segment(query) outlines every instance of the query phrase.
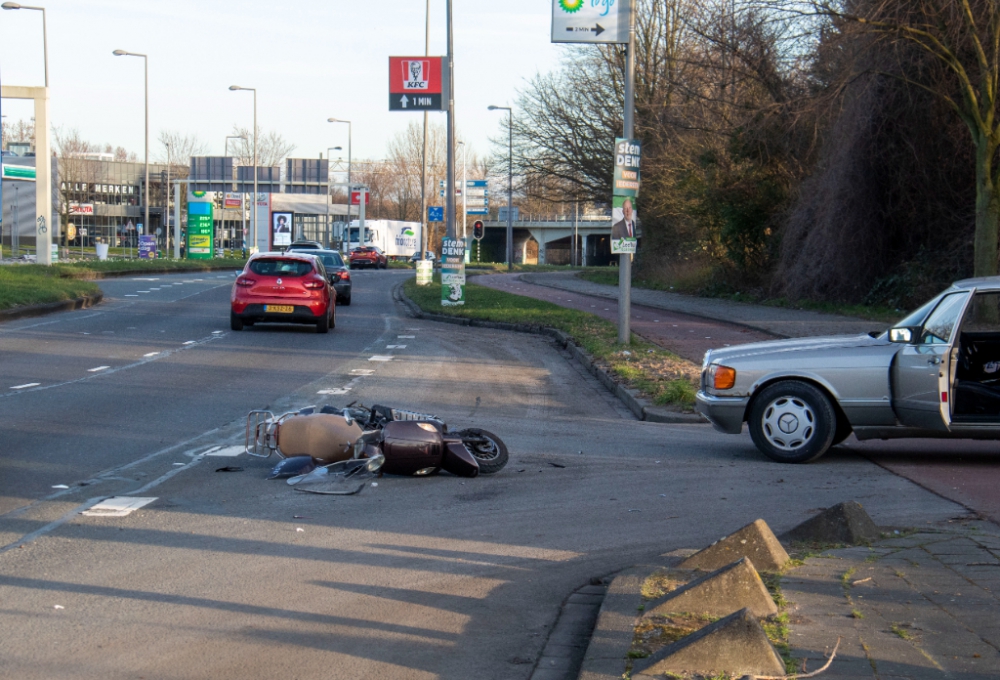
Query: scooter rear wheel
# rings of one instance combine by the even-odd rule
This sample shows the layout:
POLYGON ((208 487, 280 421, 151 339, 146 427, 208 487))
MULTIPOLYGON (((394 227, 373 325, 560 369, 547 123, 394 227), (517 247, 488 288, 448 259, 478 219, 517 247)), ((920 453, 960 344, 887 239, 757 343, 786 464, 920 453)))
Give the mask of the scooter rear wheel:
POLYGON ((498 472, 507 464, 509 457, 507 447, 498 436, 488 431, 476 428, 469 428, 454 434, 461 437, 464 445, 476 459, 479 464, 480 474, 492 474, 498 472))

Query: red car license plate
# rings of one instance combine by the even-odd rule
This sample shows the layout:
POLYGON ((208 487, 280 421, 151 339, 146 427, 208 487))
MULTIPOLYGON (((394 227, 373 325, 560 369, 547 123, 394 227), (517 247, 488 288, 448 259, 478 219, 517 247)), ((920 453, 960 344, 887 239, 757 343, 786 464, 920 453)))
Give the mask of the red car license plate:
POLYGON ((290 305, 265 305, 265 312, 270 313, 294 313, 294 306, 290 305))

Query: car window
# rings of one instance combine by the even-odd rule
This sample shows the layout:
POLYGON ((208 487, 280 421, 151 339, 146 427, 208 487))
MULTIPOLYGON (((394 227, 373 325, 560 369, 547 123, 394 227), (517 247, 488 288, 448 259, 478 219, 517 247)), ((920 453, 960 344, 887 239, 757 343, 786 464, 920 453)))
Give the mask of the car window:
POLYGON ((320 256, 325 266, 335 268, 344 266, 343 261, 339 254, 333 253, 325 253, 320 256))
POLYGON ((962 332, 997 332, 1000 328, 1000 292, 982 292, 975 295, 963 319, 962 332))
POLYGON ((963 307, 968 297, 969 292, 959 292, 945 296, 928 318, 924 326, 919 342, 923 344, 945 344, 949 342, 963 307))
POLYGON ((894 327, 908 327, 921 326, 928 315, 938 302, 939 298, 935 297, 896 323, 894 327))
POLYGON ((289 260, 273 258, 261 258, 261 259, 250 261, 249 266, 250 271, 258 275, 275 276, 305 276, 313 271, 313 265, 307 262, 296 260, 289 260))

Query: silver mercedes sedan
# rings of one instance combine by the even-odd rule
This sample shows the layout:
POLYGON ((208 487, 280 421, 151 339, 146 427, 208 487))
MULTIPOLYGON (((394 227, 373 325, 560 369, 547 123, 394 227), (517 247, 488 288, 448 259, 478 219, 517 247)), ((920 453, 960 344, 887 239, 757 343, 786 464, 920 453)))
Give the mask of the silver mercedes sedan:
POLYGON ((696 407, 721 432, 740 434, 746 421, 753 441, 762 453, 779 462, 798 463, 813 461, 854 433, 858 439, 921 437, 1000 439, 1000 276, 959 281, 886 331, 864 335, 817 337, 755 343, 708 351, 705 355, 696 407))

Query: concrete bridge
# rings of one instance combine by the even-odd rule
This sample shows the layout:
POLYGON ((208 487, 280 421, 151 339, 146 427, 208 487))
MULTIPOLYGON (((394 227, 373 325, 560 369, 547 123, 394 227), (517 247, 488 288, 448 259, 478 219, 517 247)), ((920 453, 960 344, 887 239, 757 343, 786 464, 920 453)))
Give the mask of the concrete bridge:
MULTIPOLYGON (((520 219, 512 221, 515 263, 538 264, 571 264, 575 230, 577 237, 575 243, 577 262, 587 266, 607 265, 618 258, 610 254, 611 217, 604 215, 582 215, 574 221, 574 216, 555 215, 551 216, 531 216, 527 219, 520 219)), ((495 261, 503 261, 505 254, 506 221, 484 220, 485 234, 481 244, 484 253, 495 261)))

